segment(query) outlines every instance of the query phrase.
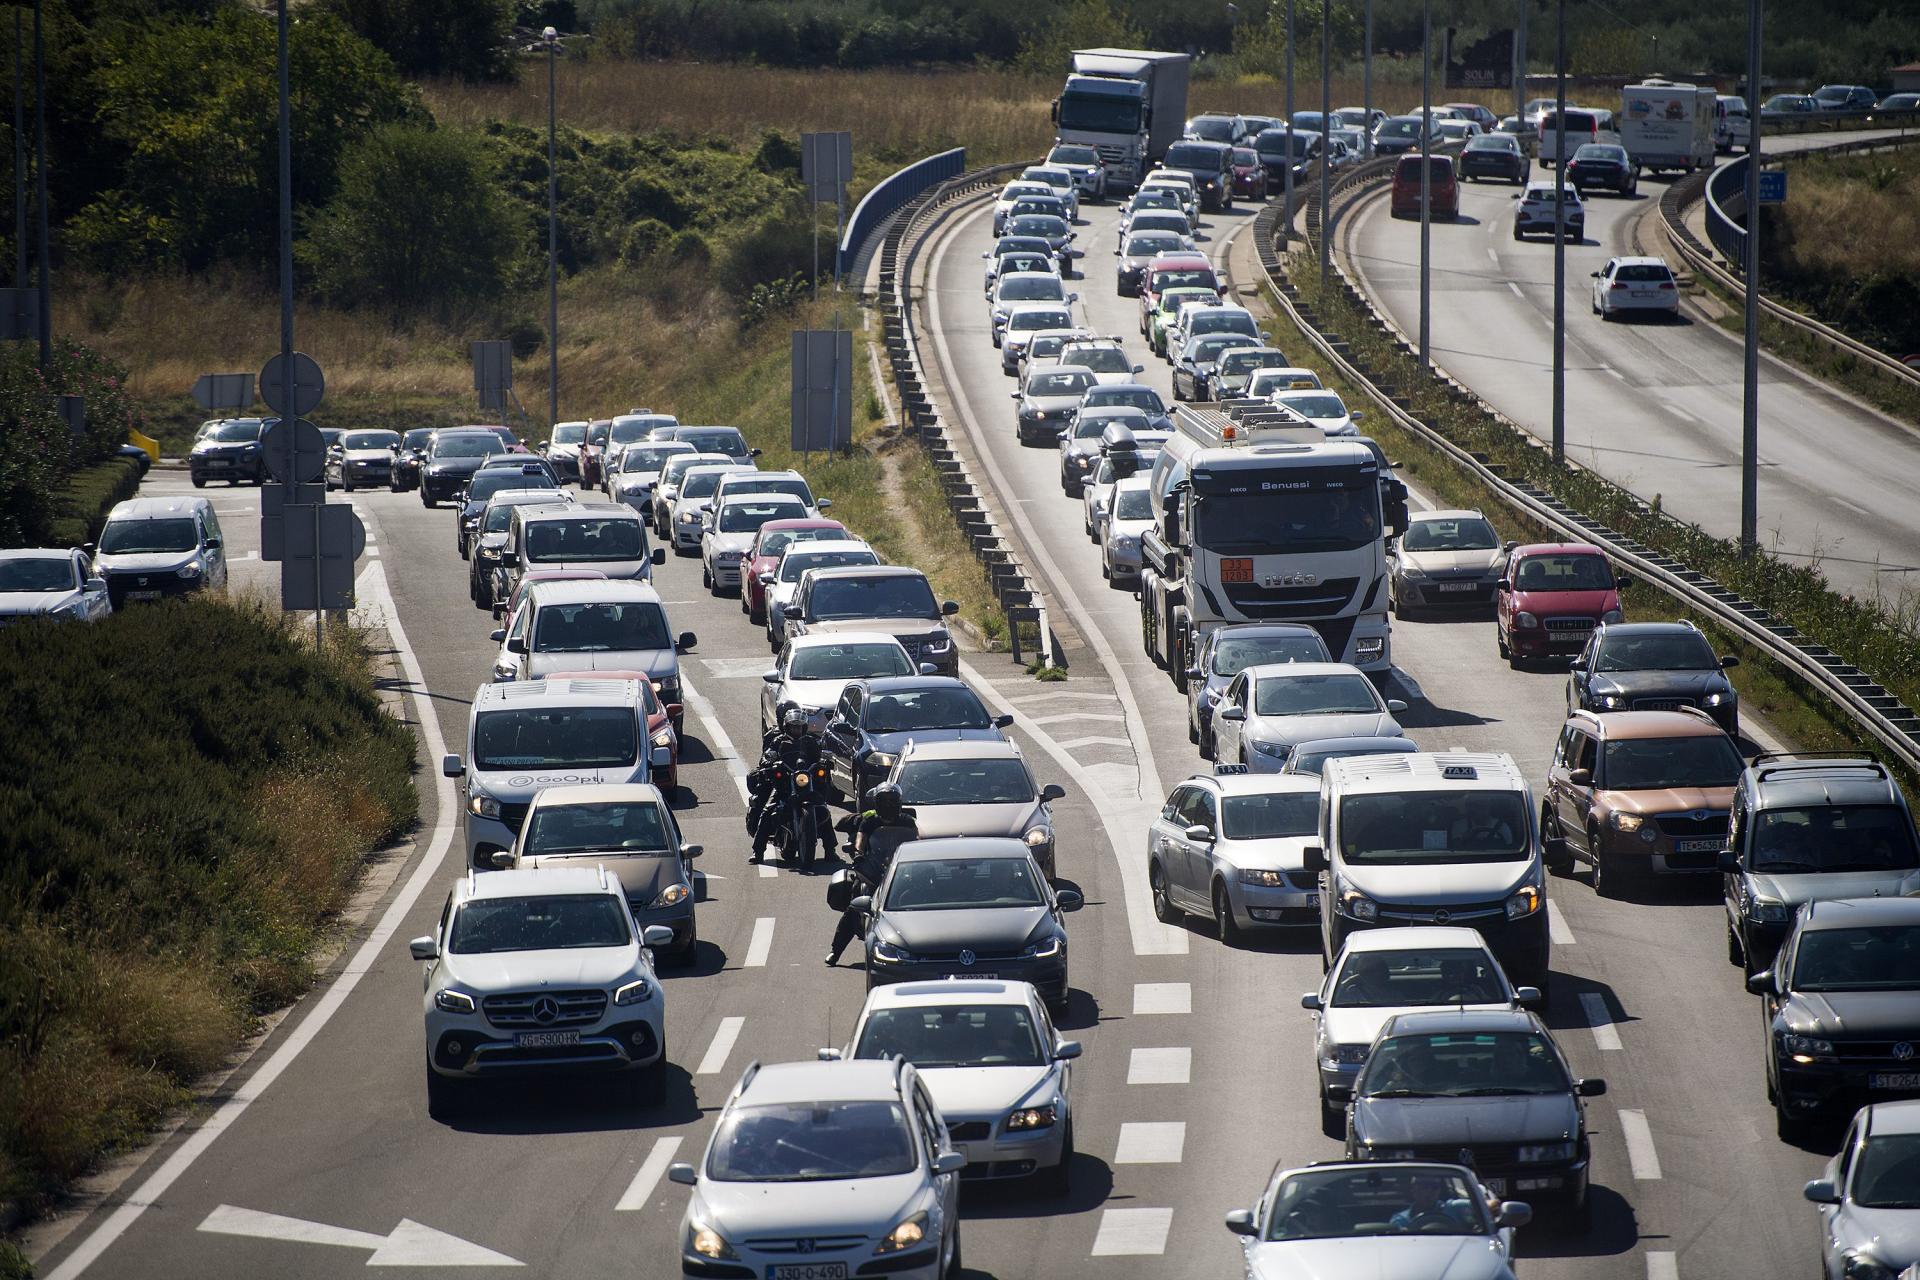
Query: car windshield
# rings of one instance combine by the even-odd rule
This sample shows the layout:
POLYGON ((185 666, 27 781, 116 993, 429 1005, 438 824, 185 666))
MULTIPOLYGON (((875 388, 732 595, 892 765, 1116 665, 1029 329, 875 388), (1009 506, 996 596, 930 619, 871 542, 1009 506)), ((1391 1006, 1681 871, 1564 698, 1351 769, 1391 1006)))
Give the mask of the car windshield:
POLYGON ((1047 1062, 1029 1010, 1020 1005, 960 1006, 884 1008, 871 1011, 863 1025, 853 1058, 887 1060, 899 1055, 920 1068, 987 1067, 1038 1067, 1047 1062))
POLYGON ((1263 794, 1227 795, 1222 797, 1221 828, 1226 838, 1246 840, 1307 836, 1316 830, 1319 800, 1318 792, 1280 792, 1263 794))
POLYGON ((1532 555, 1522 560, 1512 572, 1515 590, 1533 592, 1607 591, 1615 586, 1611 570, 1604 558, 1596 555, 1573 554, 1569 555, 1532 555))
POLYGON ((717 460, 712 456, 702 456, 698 451, 669 457, 662 467, 662 484, 677 485, 688 471, 696 466, 711 465, 717 460))
POLYGON ((1912 827, 1904 811, 1893 805, 1846 805, 1842 804, 1760 810, 1753 818, 1751 869, 1757 873, 1788 874, 1906 870, 1920 865, 1915 852, 1912 827))
POLYGON ((98 540, 100 553, 112 555, 189 552, 199 546, 196 521, 190 517, 175 518, 110 520, 98 540))
POLYGON ((1150 415, 1164 414, 1165 406, 1158 393, 1150 387, 1134 386, 1091 388, 1083 400, 1083 408, 1128 407, 1139 409, 1150 415))
POLYGON ((377 430, 350 432, 342 437, 342 447, 348 450, 381 450, 390 449, 398 445, 400 437, 396 432, 377 430))
POLYGON ((1142 107, 1139 100, 1105 95, 1067 92, 1061 96, 1059 126, 1062 130, 1077 130, 1098 133, 1135 134, 1142 128, 1142 107))
POLYGON ((407 449, 423 449, 430 443, 432 436, 432 428, 417 428, 408 430, 402 438, 402 448, 407 449))
POLYGON ((582 516, 553 520, 541 520, 530 525, 526 533, 526 559, 532 563, 612 562, 637 560, 645 556, 644 537, 639 520, 632 518, 582 516))
POLYGON ((1041 237, 1027 236, 1004 236, 996 242, 992 252, 999 258, 1014 254, 1034 254, 1045 255, 1051 261, 1051 249, 1048 241, 1041 237))
POLYGON ((683 498, 697 499, 711 497, 718 485, 720 478, 729 472, 725 469, 715 468, 713 469, 696 469, 682 477, 679 494, 683 498))
POLYGON ((586 423, 560 423, 554 427, 550 441, 555 444, 578 444, 585 440, 586 423))
POLYGON ((1026 395, 1036 397, 1077 396, 1095 383, 1091 373, 1081 370, 1070 370, 1051 372, 1043 370, 1032 375, 1027 382, 1026 395))
POLYGON ((1025 272, 1047 272, 1053 269, 1052 259, 1044 254, 1029 252, 1005 255, 1000 260, 1001 269, 1006 273, 1025 272))
MULTIPOLYGON (((1187 132, 1194 137, 1214 142, 1231 142, 1237 133, 1236 121, 1221 117, 1199 117, 1189 122, 1187 132)), ((1184 146, 1176 144, 1167 151, 1165 162, 1168 167, 1187 168, 1204 168, 1216 163, 1212 149, 1204 147, 1184 146)))
POLYGON ((1373 1048, 1356 1088, 1356 1097, 1385 1098, 1567 1095, 1572 1082, 1549 1040, 1541 1034, 1524 1031, 1477 1031, 1388 1036, 1373 1048))
POLYGON ((1468 1004, 1505 1004, 1509 1000, 1492 955, 1479 948, 1435 948, 1403 951, 1357 951, 1348 955, 1330 992, 1328 1005, 1338 1008, 1394 1008, 1468 1004))
POLYGON ((26 558, 0 559, 0 592, 48 592, 73 590, 77 585, 73 563, 70 558, 26 558))
POLYGON ((1920 1134, 1899 1133, 1868 1138, 1859 1155, 1851 1193, 1851 1201, 1860 1208, 1920 1210, 1920 1134))
POLYGON ((622 455, 622 471, 627 473, 659 471, 667 460, 677 454, 689 452, 689 448, 683 445, 677 446, 673 443, 644 445, 631 443, 622 455))
POLYGON ((1131 226, 1143 232, 1151 230, 1177 236, 1185 234, 1189 226, 1185 214, 1175 211, 1148 210, 1138 213, 1131 222, 1131 226))
POLYGON ((901 767, 895 781, 906 805, 1007 804, 1031 803, 1035 798, 1032 780, 1023 761, 1011 758, 989 758, 981 759, 941 759, 909 761, 901 767))
POLYGON ((1262 158, 1283 162, 1308 156, 1313 139, 1308 134, 1276 129, 1263 132, 1254 139, 1255 150, 1262 158))
MULTIPOLYGON (((1063 354, 1071 363, 1079 365, 1096 373, 1115 373, 1128 374, 1133 371, 1133 363, 1125 351, 1118 347, 1079 347, 1063 354)), ((1088 385, 1093 383, 1089 378, 1088 385)))
POLYGON ((500 450, 500 439, 489 431, 484 434, 476 433, 437 437, 433 442, 432 455, 436 458, 483 458, 500 450))
POLYGON ((770 557, 778 560, 791 545, 804 542, 821 540, 827 538, 838 539, 846 537, 844 529, 836 527, 830 528, 763 529, 755 553, 756 557, 770 557))
POLYGON ((617 652, 670 649, 672 645, 665 612, 657 602, 614 602, 543 605, 536 610, 532 648, 536 652, 617 652))
POLYGON ((1708 733, 1688 736, 1609 740, 1603 747, 1601 785, 1611 791, 1732 788, 1745 765, 1734 743, 1722 733, 1708 733))
POLYGON ((718 517, 717 530, 724 533, 755 532, 768 520, 805 517, 806 509, 803 503, 791 500, 777 500, 747 502, 730 500, 723 505, 718 517))
POLYGON ((930 587, 924 576, 914 573, 867 577, 853 577, 816 580, 810 598, 811 615, 818 620, 861 618, 935 618, 939 613, 930 587))
POLYGON ((1278 675, 1259 678, 1254 692, 1253 709, 1257 716, 1369 714, 1382 710, 1371 683, 1364 675, 1344 673, 1308 675, 1278 675))
POLYGON ((810 569, 878 564, 878 558, 875 553, 865 550, 849 550, 845 551, 794 553, 782 557, 779 580, 783 582, 797 582, 803 573, 810 569))
POLYGON ((1297 412, 1311 420, 1322 421, 1338 420, 1346 416, 1346 407, 1338 395, 1333 393, 1326 393, 1317 395, 1289 396, 1281 402, 1284 406, 1297 412))
POLYGON ((566 949, 625 947, 633 940, 628 912, 622 899, 608 893, 473 898, 459 906, 451 924, 449 949, 452 954, 479 954, 566 949))
MULTIPOLYGON (((227 423, 216 430, 211 437, 215 442, 232 443, 258 440, 263 430, 263 423, 258 420, 241 420, 227 423)), ((365 433, 389 436, 393 433, 365 433)), ((348 447, 376 447, 374 446, 353 446, 348 447)))
POLYGON ((1032 907, 1044 905, 1029 857, 962 857, 895 862, 886 892, 884 911, 891 912, 958 910, 998 907, 1032 907))
POLYGON ((1214 675, 1231 676, 1250 666, 1292 662, 1320 662, 1330 660, 1324 641, 1316 634, 1283 635, 1222 637, 1215 645, 1211 667, 1214 675))
POLYGON ((1212 270, 1205 268, 1163 269, 1152 274, 1150 282, 1152 290, 1163 293, 1176 288, 1204 288, 1211 292, 1216 284, 1212 270))
POLYGON ((1069 233, 1064 219, 1050 214, 1022 214, 1009 220, 1007 229, 1010 234, 1041 237, 1049 240, 1064 239, 1069 233))
POLYGON ((1380 538, 1379 499, 1371 487, 1363 491, 1317 490, 1289 493, 1282 502, 1265 493, 1207 495, 1199 505, 1197 540, 1209 550, 1224 555, 1279 555, 1297 552, 1346 549, 1364 546, 1380 538))
POLYGON ((1049 309, 1014 313, 1007 322, 1008 331, 1025 332, 1070 327, 1070 316, 1064 311, 1049 309))
POLYGON ((1791 987, 1796 992, 1827 992, 1889 990, 1911 991, 1920 987, 1920 925, 1889 925, 1873 927, 1810 930, 1803 933, 1793 961, 1791 987))
POLYGON ((1135 235, 1128 239, 1124 256, 1133 257, 1150 257, 1157 254, 1175 251, 1183 247, 1181 238, 1173 234, 1158 233, 1135 235))
POLYGON ((859 643, 811 645, 797 649, 792 655, 787 678, 794 680, 843 680, 912 674, 912 668, 904 651, 897 643, 859 643))
POLYGON ((631 767, 636 761, 635 719, 632 710, 622 707, 575 707, 567 708, 515 708, 481 712, 474 730, 474 766, 477 771, 631 767))
POLYGON ((1401 541, 1402 549, 1408 551, 1441 551, 1492 550, 1501 544, 1490 523, 1479 517, 1461 518, 1417 519, 1411 523, 1401 541))
POLYGON ((1289 1175, 1277 1189, 1260 1238, 1269 1241, 1298 1241, 1373 1236, 1489 1236, 1493 1230, 1484 1202, 1485 1194, 1458 1171, 1436 1166, 1379 1165, 1362 1170, 1350 1168, 1305 1171, 1289 1175))
POLYGON ((475 503, 482 502, 497 492, 512 489, 556 489, 552 479, 540 468, 483 470, 469 480, 466 492, 466 501, 475 503))
POLYGON ((523 834, 523 853, 535 855, 565 854, 586 852, 665 853, 672 848, 660 805, 652 801, 555 804, 535 807, 523 834))
POLYGON ((1697 671, 1718 669, 1718 660, 1702 634, 1689 630, 1671 632, 1608 634, 1601 641, 1593 663, 1597 672, 1641 671, 1697 671))
POLYGON ((1221 372, 1229 374, 1249 373, 1254 370, 1281 362, 1281 358, 1274 352, 1258 348, 1231 350, 1221 355, 1219 361, 1221 372))
POLYGON ((707 1178, 722 1182, 811 1182, 893 1177, 913 1172, 919 1166, 914 1137, 899 1102, 877 1101, 838 1101, 738 1106, 726 1111, 715 1133, 706 1167, 707 1178))
POLYGON ((1377 138, 1398 140, 1418 138, 1421 122, 1417 119, 1394 118, 1383 122, 1376 134, 1377 138))
POLYGON ((1143 521, 1151 519, 1151 505, 1149 492, 1144 488, 1130 488, 1118 492, 1115 496, 1113 518, 1118 521, 1143 521))
POLYGON ((1064 285, 1058 277, 1051 275, 1024 277, 1015 275, 1004 278, 999 287, 999 295, 1002 301, 1057 301, 1065 298, 1064 285))
POLYGON ((678 436, 679 440, 690 444, 699 452, 724 454, 736 458, 745 458, 749 456, 749 448, 742 435, 737 429, 727 428, 703 431, 682 429, 678 436))
MULTIPOLYGON (((483 514, 482 532, 501 532, 509 527, 514 507, 528 504, 517 501, 500 501, 497 494, 495 500, 489 503, 483 514)), ((544 494, 541 500, 545 501, 544 494)))
POLYGON ((866 729, 871 735, 930 730, 984 730, 992 727, 992 721, 976 694, 969 688, 958 684, 933 688, 875 692, 866 705, 864 716, 866 729))
POLYGON ((1531 824, 1523 796, 1509 791, 1446 790, 1350 794, 1340 801, 1340 837, 1342 856, 1351 863, 1370 865, 1417 865, 1435 863, 1525 861, 1529 851, 1531 824))
POLYGON ((1091 146, 1077 146, 1064 145, 1055 147, 1047 154, 1047 160, 1051 163, 1081 165, 1095 165, 1101 163, 1096 152, 1091 146))
POLYGON ((658 426, 664 425, 656 419, 648 417, 633 417, 614 420, 609 432, 608 441, 612 444, 624 444, 648 438, 651 432, 658 426))

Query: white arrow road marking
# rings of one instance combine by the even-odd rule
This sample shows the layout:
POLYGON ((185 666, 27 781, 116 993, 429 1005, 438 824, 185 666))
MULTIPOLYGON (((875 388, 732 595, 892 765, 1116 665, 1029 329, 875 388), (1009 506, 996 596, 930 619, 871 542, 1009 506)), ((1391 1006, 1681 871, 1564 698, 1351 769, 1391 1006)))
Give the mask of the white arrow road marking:
POLYGON ((366 1265, 398 1267, 461 1266, 521 1267, 525 1264, 513 1258, 405 1218, 386 1236, 223 1204, 215 1208, 197 1228, 201 1232, 290 1242, 372 1250, 366 1265))

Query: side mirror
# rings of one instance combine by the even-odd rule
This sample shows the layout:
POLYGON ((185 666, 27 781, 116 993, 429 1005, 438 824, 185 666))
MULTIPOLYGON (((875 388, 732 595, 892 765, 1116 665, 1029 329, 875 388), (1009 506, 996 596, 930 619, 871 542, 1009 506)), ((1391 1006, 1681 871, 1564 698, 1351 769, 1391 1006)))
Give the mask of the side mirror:
POLYGON ((1064 912, 1078 911, 1084 904, 1084 896, 1079 892, 1072 889, 1061 889, 1056 892, 1056 902, 1060 910, 1064 912))
POLYGON ((671 753, 670 748, 663 746, 656 746, 651 749, 649 760, 650 766, 657 769, 667 768, 671 763, 671 753))
POLYGON ((509 653, 524 655, 528 652, 526 640, 521 637, 514 637, 506 641, 506 648, 509 653))
POLYGON ((408 945, 410 954, 413 959, 419 961, 426 961, 436 959, 439 953, 437 942, 432 936, 422 936, 411 940, 408 945))
POLYGON ((673 940, 673 932, 670 926, 656 924, 645 926, 642 931, 642 941, 645 946, 651 948, 664 947, 670 945, 673 940))
POLYGON ((489 859, 490 864, 494 869, 501 870, 513 869, 517 864, 517 858, 511 850, 496 850, 489 859))
POLYGON ((1601 278, 1602 272, 1596 270, 1589 273, 1591 278, 1601 278))
POLYGON ((778 685, 782 678, 781 673, 777 668, 763 672, 762 679, 764 683, 772 685, 778 685))
POLYGON ((207 538, 204 543, 204 549, 208 551, 215 551, 220 550, 223 544, 220 537, 215 536, 207 538))
POLYGON ((698 642, 696 634, 690 631, 682 633, 675 641, 675 652, 687 652, 696 647, 698 642))
POLYGON ((663 566, 666 562, 666 554, 664 548, 656 547, 650 551, 650 563, 656 566, 663 566))
POLYGON ((951 600, 943 602, 940 607, 940 612, 942 616, 949 617, 957 615, 960 610, 958 603, 951 600))
POLYGON ((783 615, 790 620, 802 620, 804 616, 803 609, 798 604, 789 604, 783 608, 783 615))
POLYGON ((1076 1059, 1080 1057, 1083 1051, 1083 1046, 1079 1041, 1071 1040, 1060 1040, 1056 1046, 1053 1057, 1057 1061, 1063 1061, 1076 1059))
POLYGON ((939 668, 937 664, 930 662, 923 661, 918 664, 918 673, 922 675, 935 675, 939 674, 939 668))
POLYGON ((105 579, 98 576, 87 578, 85 585, 85 591, 96 593, 108 591, 108 585, 105 579))
POLYGON ((1217 714, 1219 719, 1228 722, 1244 722, 1246 718, 1246 710, 1236 704, 1222 708, 1217 714))
POLYGON ((464 765, 461 757, 455 753, 443 756, 441 767, 442 775, 449 778, 458 778, 464 776, 464 765))
POLYGON ((1321 995, 1316 991, 1311 991, 1302 994, 1299 1003, 1302 1008, 1309 1011, 1320 1011, 1323 1007, 1323 1001, 1321 995))
POLYGON ((1023 393, 1018 390, 1008 392, 1010 400, 1018 401, 1023 398, 1023 393))
POLYGON ((1764 970, 1747 976, 1745 983, 1746 988, 1751 995, 1764 996, 1773 993, 1775 982, 1773 970, 1764 970))
POLYGON ((1214 837, 1212 830, 1203 824, 1190 824, 1184 830, 1185 839, 1200 843, 1213 843, 1214 837))
POLYGON ((965 1153, 957 1151, 949 1151, 939 1155, 934 1162, 934 1171, 939 1174, 947 1174, 956 1173, 963 1169, 968 1164, 968 1158, 965 1153))
POLYGON ((1511 580, 1503 577, 1497 581, 1496 586, 1498 591, 1505 592, 1510 592, 1512 588, 1511 580))
POLYGON ((1726 874, 1738 874, 1741 870, 1739 855, 1732 848, 1723 848, 1718 854, 1716 862, 1716 869, 1720 872, 1726 874))
POLYGON ((1616 590, 1623 591, 1629 589, 1635 584, 1635 580, 1632 576, 1625 574, 1616 574, 1616 590))
POLYGON ((1820 1204, 1837 1205, 1841 1202, 1836 1183, 1827 1179, 1816 1179, 1806 1183, 1803 1189, 1803 1197, 1811 1203, 1820 1204))
POLYGON ((1725 655, 1720 658, 1719 665, 1724 669, 1730 669, 1740 665, 1740 660, 1737 656, 1731 655, 1725 655))
POLYGON ((504 641, 505 637, 505 629, 497 628, 490 632, 489 636, 489 640, 494 643, 500 643, 504 641))
POLYGON ((873 899, 871 895, 861 895, 852 899, 849 903, 848 909, 863 915, 871 915, 873 910, 873 899))
POLYGON ((831 509, 833 505, 833 500, 822 498, 817 501, 815 505, 817 510, 824 512, 831 509))
POLYGON ((1011 714, 1004 714, 994 717, 992 722, 994 727, 1001 729, 1009 728, 1014 724, 1014 716, 1011 714))
POLYGON ((775 578, 773 571, 767 570, 756 574, 758 581, 764 586, 770 585, 774 582, 775 578))
POLYGON ((1362 420, 1366 417, 1366 411, 1362 410, 1354 410, 1349 412, 1349 419, 1356 422, 1362 420))
POLYGON ((1516 1201, 1501 1201, 1495 1213, 1495 1225, 1501 1228, 1517 1228, 1524 1227, 1532 1221, 1533 1214, 1530 1205, 1516 1201))
POLYGON ((1306 871, 1314 873, 1324 872, 1328 870, 1328 862, 1324 849, 1316 844, 1302 847, 1303 866, 1306 871))
POLYGON ((1066 793, 1063 787, 1058 784, 1048 784, 1040 791, 1040 798, 1043 803, 1061 799, 1065 797, 1066 793))
POLYGON ((842 1057, 841 1051, 835 1048, 823 1047, 816 1051, 816 1060, 826 1062, 840 1061, 842 1057))
POLYGON ((1204 674, 1200 666, 1194 665, 1186 668, 1186 674, 1189 680, 1198 680, 1202 678, 1204 674))
POLYGON ((1234 1234, 1244 1236, 1253 1236, 1256 1232, 1252 1211, 1244 1209, 1227 1212, 1224 1220, 1227 1229, 1234 1234))
POLYGON ((1408 708, 1407 701, 1400 699, 1388 699, 1387 702, 1388 711, 1396 713, 1405 712, 1408 708))
POLYGON ((680 844, 679 854, 682 859, 689 861, 699 858, 704 851, 704 844, 689 842, 680 844))
POLYGON ((1514 1003, 1518 1006, 1525 1008, 1534 1008, 1540 1006, 1543 1002, 1543 994, 1539 988, 1531 986, 1515 987, 1513 993, 1514 1003))
POLYGON ((1131 365, 1131 372, 1134 374, 1141 374, 1144 370, 1144 365, 1138 364, 1131 365))
POLYGON ((1588 1078, 1575 1081, 1575 1091, 1578 1096, 1585 1097, 1597 1097, 1605 1095, 1607 1091, 1607 1085, 1605 1080, 1600 1078, 1588 1078))
POLYGON ((669 1166, 667 1173, 668 1181, 677 1185, 692 1186, 697 1185, 697 1175, 692 1165, 684 1162, 677 1162, 669 1166))

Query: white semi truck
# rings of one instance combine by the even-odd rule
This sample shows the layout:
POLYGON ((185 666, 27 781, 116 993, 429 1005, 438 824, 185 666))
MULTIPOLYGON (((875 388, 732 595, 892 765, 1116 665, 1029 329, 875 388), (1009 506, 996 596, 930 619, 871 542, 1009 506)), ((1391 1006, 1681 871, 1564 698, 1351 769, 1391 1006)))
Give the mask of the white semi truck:
POLYGON ((1199 639, 1216 627, 1232 623, 1287 622, 1314 626, 1334 657, 1383 678, 1391 668, 1385 540, 1404 531, 1407 521, 1406 493, 1371 440, 1328 437, 1304 418, 1266 402, 1243 401, 1204 407, 1176 406, 1173 431, 1151 470, 1150 489, 1154 523, 1142 539, 1141 613, 1144 648, 1183 692, 1199 639))
POLYGON ((1093 146, 1100 157, 1110 190, 1134 189, 1171 143, 1179 139, 1185 124, 1190 58, 1188 54, 1107 48, 1075 51, 1062 93, 1052 103, 1052 116, 1060 143, 1093 146))
POLYGON ((1716 94, 1712 88, 1660 80, 1625 87, 1622 91, 1622 108, 1618 117, 1620 139, 1631 157, 1649 172, 1668 171, 1690 172, 1712 166, 1715 154, 1716 94))

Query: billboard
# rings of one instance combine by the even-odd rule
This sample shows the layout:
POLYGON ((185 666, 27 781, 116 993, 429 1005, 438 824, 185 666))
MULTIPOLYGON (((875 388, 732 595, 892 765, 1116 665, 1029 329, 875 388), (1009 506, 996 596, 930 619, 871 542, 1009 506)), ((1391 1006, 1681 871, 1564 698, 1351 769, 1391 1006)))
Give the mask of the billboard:
POLYGON ((1447 32, 1447 53, 1445 61, 1444 82, 1446 88, 1490 90, 1512 88, 1515 32, 1511 29, 1495 32, 1461 50, 1457 62, 1452 55, 1453 48, 1452 31, 1447 32))

